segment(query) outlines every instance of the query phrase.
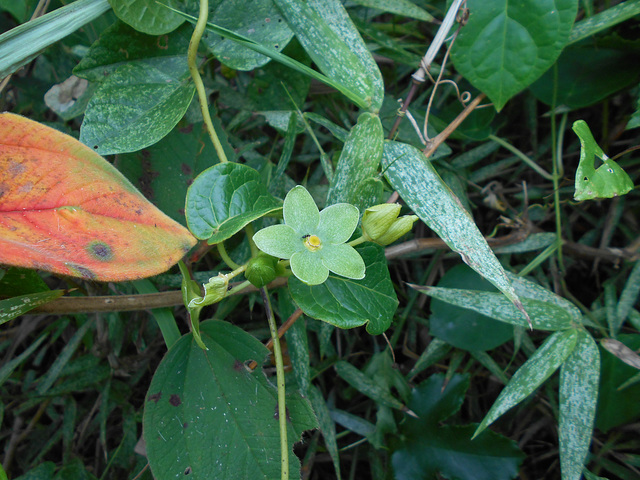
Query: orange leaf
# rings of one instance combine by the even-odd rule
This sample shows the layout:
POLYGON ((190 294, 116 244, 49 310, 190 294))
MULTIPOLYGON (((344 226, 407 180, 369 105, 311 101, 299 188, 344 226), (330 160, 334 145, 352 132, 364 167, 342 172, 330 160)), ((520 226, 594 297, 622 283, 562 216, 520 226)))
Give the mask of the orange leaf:
POLYGON ((165 215, 142 196, 121 173, 95 152, 72 137, 18 115, 5 113, 0 115, 0 263, 50 271, 62 274, 103 281, 122 281, 150 276, 163 272, 176 263, 197 242, 188 230, 165 215))

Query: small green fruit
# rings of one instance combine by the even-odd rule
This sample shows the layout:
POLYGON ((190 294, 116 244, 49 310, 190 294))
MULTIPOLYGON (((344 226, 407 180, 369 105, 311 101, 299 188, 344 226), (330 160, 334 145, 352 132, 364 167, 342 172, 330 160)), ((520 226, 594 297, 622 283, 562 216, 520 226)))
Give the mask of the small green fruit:
POLYGON ((279 274, 278 259, 272 256, 261 254, 251 259, 248 264, 245 272, 245 276, 248 281, 258 288, 260 288, 266 285, 276 278, 279 274))

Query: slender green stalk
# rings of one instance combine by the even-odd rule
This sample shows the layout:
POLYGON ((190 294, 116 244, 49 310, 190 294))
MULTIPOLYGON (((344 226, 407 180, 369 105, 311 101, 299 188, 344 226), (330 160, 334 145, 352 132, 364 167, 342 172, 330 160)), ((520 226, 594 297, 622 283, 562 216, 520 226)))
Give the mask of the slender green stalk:
POLYGON ((278 400, 278 414, 280 435, 281 455, 281 480, 288 480, 289 476, 289 460, 288 458, 289 452, 287 436, 287 420, 285 392, 285 381, 284 370, 281 347, 278 335, 278 331, 267 290, 263 286, 260 290, 267 313, 268 320, 273 346, 273 350, 276 366, 276 373, 278 400))
POLYGON ((548 180, 552 180, 552 174, 550 174, 517 148, 504 140, 498 137, 490 134, 488 138, 492 140, 508 150, 514 154, 524 162, 538 173, 544 178, 548 180))
POLYGON ((360 237, 349 242, 348 241, 348 245, 354 247, 363 243, 368 240, 363 236, 360 237))
POLYGON ((210 137, 219 159, 223 163, 228 161, 226 155, 217 135, 210 116, 205 88, 198 70, 197 61, 197 54, 199 43, 207 25, 209 5, 207 0, 200 0, 200 8, 199 15, 188 49, 188 64, 189 70, 195 85, 205 124, 210 137))
MULTIPOLYGON (((554 207, 556 230, 556 240, 558 264, 560 269, 564 271, 564 267, 562 251, 562 214, 560 206, 560 198, 559 185, 562 175, 563 168, 561 167, 558 152, 557 143, 556 115, 555 113, 556 105, 558 73, 557 65, 554 65, 554 86, 553 99, 551 113, 551 138, 553 175, 552 176, 554 196, 554 207)), ((566 122, 566 112, 565 117, 561 123, 563 129, 566 122)))
POLYGON ((253 241, 253 237, 255 233, 255 231, 252 224, 248 223, 244 228, 248 239, 252 257, 256 257, 260 252, 259 250, 253 241))
POLYGON ((224 246, 223 242, 221 242, 216 245, 219 253, 222 259, 227 265, 230 269, 237 269, 241 267, 231 259, 228 254, 225 247, 224 246))

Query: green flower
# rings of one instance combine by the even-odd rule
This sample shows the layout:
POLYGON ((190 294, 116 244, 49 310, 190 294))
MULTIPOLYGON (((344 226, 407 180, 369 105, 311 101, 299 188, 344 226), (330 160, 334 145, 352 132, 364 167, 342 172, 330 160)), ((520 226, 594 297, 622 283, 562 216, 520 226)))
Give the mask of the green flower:
POLYGON ((271 226, 259 231, 254 235, 253 240, 259 249, 272 256, 289 260, 292 273, 303 282, 310 285, 322 284, 327 279, 329 271, 353 279, 362 279, 365 275, 365 263, 353 247, 345 243, 352 235, 358 223, 359 211, 355 206, 343 203, 330 206, 320 212, 311 196, 303 186, 297 186, 288 193, 285 199, 283 208, 284 224, 271 226))

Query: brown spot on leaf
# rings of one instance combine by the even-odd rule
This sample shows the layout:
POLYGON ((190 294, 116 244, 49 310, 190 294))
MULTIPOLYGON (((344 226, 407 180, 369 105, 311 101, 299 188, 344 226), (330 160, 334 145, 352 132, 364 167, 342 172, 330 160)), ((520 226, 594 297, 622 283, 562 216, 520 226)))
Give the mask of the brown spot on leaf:
POLYGON ((157 47, 161 50, 167 50, 169 47, 169 38, 167 34, 158 36, 157 41, 157 47))
POLYGON ((181 170, 184 175, 189 175, 189 176, 193 174, 193 170, 190 166, 185 163, 182 163, 181 166, 181 170))
POLYGON ((113 260, 113 252, 110 246, 104 242, 98 241, 94 241, 89 244, 86 248, 87 252, 94 258, 100 261, 107 262, 113 260))
POLYGON ((172 394, 170 397, 169 402, 172 406, 176 407, 182 404, 180 397, 176 394, 172 394))
POLYGON ((190 466, 186 468, 184 472, 184 475, 190 475, 192 472, 192 470, 190 466))
POLYGON ((160 390, 160 392, 152 394, 149 396, 148 401, 152 401, 155 403, 156 403, 160 400, 162 396, 162 392, 160 390))

